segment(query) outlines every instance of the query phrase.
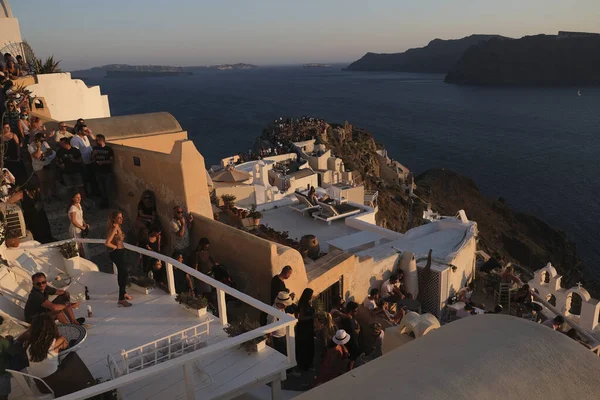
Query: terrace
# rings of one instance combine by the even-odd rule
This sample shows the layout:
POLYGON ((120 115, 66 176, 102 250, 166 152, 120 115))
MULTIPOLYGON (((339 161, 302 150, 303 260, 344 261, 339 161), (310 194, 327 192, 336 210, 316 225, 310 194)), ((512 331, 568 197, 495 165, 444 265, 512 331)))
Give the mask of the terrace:
MULTIPOLYGON (((65 286, 74 298, 83 299, 83 287, 88 286, 91 299, 81 301, 80 314, 88 305, 92 306, 93 316, 87 320, 91 325, 87 332, 87 337, 76 351, 95 377, 108 381, 61 398, 71 400, 84 399, 118 388, 120 397, 130 399, 197 398, 231 398, 246 392, 253 387, 270 383, 273 399, 280 396, 280 382, 286 378, 286 370, 295 365, 294 319, 259 301, 194 270, 169 257, 126 244, 127 249, 136 253, 152 256, 165 262, 167 267, 168 293, 156 288, 148 294, 130 292, 135 298, 132 308, 116 308, 117 290, 116 276, 91 270, 69 278, 70 284, 65 286), (208 312, 202 316, 194 315, 175 302, 174 267, 179 269, 212 286, 216 292, 218 317, 208 312), (252 307, 277 317, 280 321, 229 338, 222 329, 228 325, 226 294, 252 307), (287 333, 287 357, 268 346, 254 353, 248 353, 239 345, 284 327, 287 333)), ((28 292, 26 279, 33 269, 45 271, 49 277, 64 274, 61 270, 63 262, 56 246, 66 241, 37 246, 34 242, 24 243, 19 248, 7 251, 11 271, 18 277, 12 287, 1 277, 3 290, 8 292, 14 306, 22 295, 18 292, 28 292)), ((14 381, 10 400, 27 398, 14 381)), ((103 239, 79 239, 91 247, 105 244, 103 239)), ((81 264, 90 270, 94 264, 83 259, 81 264)))

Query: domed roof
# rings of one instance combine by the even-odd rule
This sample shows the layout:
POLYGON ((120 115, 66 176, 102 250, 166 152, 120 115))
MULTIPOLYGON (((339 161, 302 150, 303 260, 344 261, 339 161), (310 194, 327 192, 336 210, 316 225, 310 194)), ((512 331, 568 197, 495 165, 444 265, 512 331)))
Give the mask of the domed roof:
POLYGON ((497 399, 501 400, 514 399, 540 400, 555 399, 585 399, 600 398, 600 358, 580 344, 565 335, 538 324, 511 316, 490 314, 465 318, 446 325, 332 381, 318 387, 297 398, 300 399, 342 399, 365 398, 379 399, 392 398, 421 399, 497 399))

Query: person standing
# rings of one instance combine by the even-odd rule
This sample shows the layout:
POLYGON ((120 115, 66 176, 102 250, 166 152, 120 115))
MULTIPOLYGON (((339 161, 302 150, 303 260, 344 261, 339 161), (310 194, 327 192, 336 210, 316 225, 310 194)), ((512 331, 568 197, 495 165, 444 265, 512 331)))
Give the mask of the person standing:
POLYGON ((93 148, 92 157, 95 169, 95 174, 99 193, 102 199, 101 207, 110 207, 110 199, 114 185, 113 165, 114 161, 114 153, 111 147, 106 144, 105 135, 99 134, 96 137, 97 146, 93 148))
MULTIPOLYGON (((286 327, 273 331, 271 334, 273 348, 282 354, 287 356, 286 327)), ((286 313, 286 307, 289 307, 293 302, 288 292, 282 290, 277 296, 272 307, 276 308, 283 313, 286 313)), ((268 314, 267 321, 267 325, 278 321, 278 318, 268 314)))
MULTIPOLYGON (((89 232, 90 225, 86 223, 83 217, 83 209, 81 203, 82 198, 80 192, 75 192, 71 199, 71 204, 68 210, 68 216, 70 221, 69 230, 69 236, 75 238, 82 238, 87 237, 87 232, 89 232)), ((80 255, 85 258, 87 251, 87 246, 82 243, 78 243, 80 255)))
POLYGON ((85 186, 86 192, 88 195, 95 194, 97 191, 92 153, 93 149, 90 141, 93 137, 87 127, 84 125, 79 127, 76 136, 71 137, 71 146, 78 149, 81 153, 83 164, 82 173, 83 171, 83 179, 85 186))
POLYGON ((28 146, 28 150, 31 155, 32 161, 32 168, 38 179, 41 189, 42 200, 50 200, 50 196, 56 197, 55 182, 53 165, 52 163, 56 156, 56 153, 50 148, 49 144, 45 141, 43 133, 36 133, 33 142, 28 146))
POLYGON ((54 131, 54 139, 56 144, 60 144, 61 139, 66 138, 71 139, 73 136, 73 134, 67 130, 67 126, 65 122, 59 122, 58 126, 59 128, 58 130, 54 131))
POLYGON ((83 182, 81 174, 82 166, 82 156, 79 149, 72 147, 70 143, 71 139, 65 137, 60 140, 60 144, 61 148, 57 151, 56 158, 58 167, 62 173, 63 182, 66 188, 79 190, 79 188, 83 189, 83 182))
POLYGON ((303 292, 299 300, 295 316, 298 320, 295 328, 296 340, 296 355, 298 368, 303 371, 308 371, 313 364, 315 345, 314 318, 314 309, 312 305, 313 290, 307 287, 303 292))
POLYGON ((52 234, 50 225, 40 193, 39 186, 32 182, 29 182, 24 190, 18 193, 18 198, 22 200, 22 206, 26 227, 32 234, 35 240, 43 244, 56 241, 52 234))
POLYGON ((193 216, 189 213, 186 219, 182 207, 176 206, 174 209, 174 216, 170 223, 171 239, 171 246, 173 251, 179 251, 186 257, 188 256, 190 243, 190 235, 189 230, 191 229, 193 222, 193 216))
POLYGON ((5 147, 4 150, 4 167, 8 169, 15 177, 15 183, 18 185, 23 185, 27 179, 27 174, 24 166, 20 158, 20 141, 19 136, 11 131, 11 126, 7 123, 3 123, 3 132, 2 141, 5 147))
POLYGON ((343 317, 340 324, 342 329, 343 329, 349 334, 351 338, 347 346, 348 348, 350 362, 348 366, 348 370, 352 370, 358 357, 360 356, 361 352, 359 341, 360 329, 361 331, 360 325, 356 319, 356 315, 358 312, 358 305, 356 302, 350 301, 346 306, 348 317, 343 317))
MULTIPOLYGON (((271 281, 270 290, 270 304, 273 304, 276 298, 281 291, 289 292, 286 286, 285 281, 291 277, 292 273, 292 267, 288 265, 282 269, 281 273, 273 277, 271 281)), ((296 295, 295 294, 291 292, 290 296, 293 301, 296 295)))
POLYGON ((350 339, 350 335, 345 330, 341 329, 336 332, 336 333, 328 347, 329 348, 321 365, 320 372, 315 382, 316 386, 327 382, 343 374, 347 371, 347 360, 349 356, 349 352, 346 346, 350 339))
POLYGON ((123 216, 121 212, 117 211, 113 211, 109 216, 108 225, 108 232, 105 244, 109 251, 111 261, 113 262, 117 270, 117 278, 119 289, 118 307, 130 307, 133 305, 126 300, 132 300, 133 298, 126 293, 126 289, 128 282, 128 271, 126 259, 126 250, 124 247, 124 235, 121 227, 123 222, 123 216))

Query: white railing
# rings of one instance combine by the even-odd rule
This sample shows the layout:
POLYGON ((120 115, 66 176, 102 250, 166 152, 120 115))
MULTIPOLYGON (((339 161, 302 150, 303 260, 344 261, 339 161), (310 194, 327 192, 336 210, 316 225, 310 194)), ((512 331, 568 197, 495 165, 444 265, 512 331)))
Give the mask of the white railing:
POLYGON ((532 292, 532 296, 536 299, 535 300, 543 305, 556 315, 561 315, 564 319, 565 323, 575 329, 579 336, 585 338, 588 342, 591 348, 591 351, 600 356, 600 343, 597 339, 584 329, 582 328, 575 322, 570 319, 553 306, 545 299, 537 293, 532 292))
POLYGON ((112 357, 109 358, 109 367, 113 379, 160 363, 182 355, 206 346, 206 343, 200 340, 203 335, 210 335, 210 323, 214 320, 211 318, 202 323, 140 346, 121 352, 122 369, 112 357))
MULTIPOLYGON (((288 364, 285 368, 290 368, 296 365, 295 352, 295 334, 294 330, 296 319, 241 292, 187 266, 170 257, 124 243, 125 248, 136 253, 146 255, 165 262, 170 295, 176 295, 174 279, 173 267, 177 268, 201 281, 210 285, 216 289, 219 318, 223 326, 227 326, 227 307, 225 299, 226 293, 257 309, 277 318, 277 321, 242 334, 163 362, 119 377, 59 398, 61 400, 80 400, 89 398, 171 370, 177 367, 183 367, 186 398, 194 399, 195 387, 191 372, 193 361, 211 354, 236 347, 246 342, 260 337, 282 328, 286 329, 287 352, 288 364)), ((34 249, 55 247, 61 244, 73 241, 84 243, 104 245, 105 239, 70 239, 36 246, 34 249)))

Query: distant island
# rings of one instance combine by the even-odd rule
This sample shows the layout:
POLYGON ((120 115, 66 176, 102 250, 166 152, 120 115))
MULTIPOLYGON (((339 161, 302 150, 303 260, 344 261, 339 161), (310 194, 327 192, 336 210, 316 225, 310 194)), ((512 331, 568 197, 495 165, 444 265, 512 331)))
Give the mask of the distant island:
POLYGON ((194 72, 208 70, 248 70, 258 68, 256 65, 241 63, 235 64, 225 64, 205 66, 188 66, 184 67, 172 66, 146 65, 110 64, 85 70, 71 71, 72 76, 86 78, 120 78, 143 77, 162 77, 169 76, 192 75, 194 72))
POLYGON ((446 83, 480 85, 573 86, 596 85, 600 84, 600 35, 580 32, 559 32, 559 35, 547 35, 527 36, 520 39, 508 40, 490 40, 468 48, 458 62, 450 69, 445 78, 446 83))
POLYGON ((472 35, 461 39, 450 40, 434 39, 425 47, 410 49, 402 53, 382 54, 372 53, 368 53, 358 60, 349 65, 345 70, 352 71, 386 71, 409 72, 436 73, 447 73, 458 61, 466 50, 473 45, 477 45, 493 38, 504 39, 504 37, 497 35, 472 35))
POLYGON ((304 63, 303 68, 307 69, 310 68, 331 68, 331 65, 327 64, 315 63, 311 63, 307 64, 305 64, 304 63))

